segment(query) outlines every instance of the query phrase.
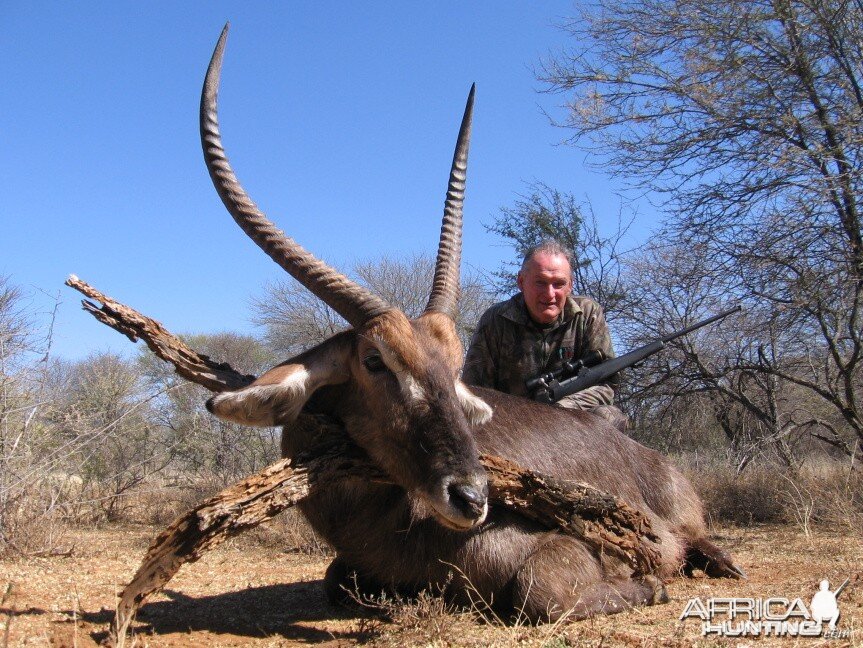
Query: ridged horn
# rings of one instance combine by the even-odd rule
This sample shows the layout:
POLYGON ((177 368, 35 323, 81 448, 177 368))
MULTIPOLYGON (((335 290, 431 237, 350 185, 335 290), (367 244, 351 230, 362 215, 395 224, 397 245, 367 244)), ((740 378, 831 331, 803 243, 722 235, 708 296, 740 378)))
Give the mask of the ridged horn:
POLYGON ((219 195, 230 214, 246 234, 272 259, 314 294, 348 321, 355 328, 392 307, 386 302, 315 257, 274 225, 258 208, 240 184, 231 167, 222 145, 218 122, 217 101, 223 55, 229 24, 225 24, 208 68, 202 92, 200 108, 200 128, 203 153, 210 176, 219 195))
POLYGON ((470 90, 456 145, 448 184, 440 237, 432 288, 427 307, 425 312, 439 312, 455 318, 460 287, 459 277, 460 273, 462 238, 463 207, 475 88, 474 83, 470 90))

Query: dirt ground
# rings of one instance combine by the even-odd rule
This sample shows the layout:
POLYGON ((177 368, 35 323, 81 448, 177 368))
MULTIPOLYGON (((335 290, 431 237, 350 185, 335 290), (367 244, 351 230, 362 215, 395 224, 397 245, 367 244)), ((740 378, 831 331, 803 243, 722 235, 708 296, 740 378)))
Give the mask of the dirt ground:
MULTIPOLYGON (((196 563, 183 567, 167 588, 144 606, 134 626, 136 646, 344 646, 358 643, 377 646, 647 646, 863 646, 863 542, 860 537, 820 530, 808 536, 796 527, 762 526, 753 528, 723 528, 715 534, 717 542, 732 552, 749 577, 749 581, 711 580, 702 577, 676 579, 667 584, 671 603, 576 623, 530 627, 482 621, 470 612, 446 612, 436 598, 388 607, 386 618, 329 608, 322 592, 321 580, 329 558, 285 552, 259 536, 241 537, 220 546, 196 563), (841 639, 777 638, 720 639, 702 636, 698 619, 678 620, 689 598, 734 597, 799 597, 808 605, 822 578, 828 578, 834 588, 846 578, 852 580, 839 598, 841 639)), ((118 590, 131 578, 150 540, 159 529, 150 526, 74 531, 74 550, 70 556, 19 558, 0 562, 0 646, 91 646, 104 639, 118 590)))

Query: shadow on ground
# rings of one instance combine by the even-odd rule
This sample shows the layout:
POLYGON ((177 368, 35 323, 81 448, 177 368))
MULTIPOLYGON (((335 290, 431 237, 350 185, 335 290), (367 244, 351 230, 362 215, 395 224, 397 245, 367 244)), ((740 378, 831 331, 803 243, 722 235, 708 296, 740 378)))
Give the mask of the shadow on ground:
MULTIPOLYGON (((322 580, 308 582, 262 586, 210 596, 194 598, 172 590, 162 592, 171 600, 151 602, 142 607, 133 626, 133 633, 156 637, 176 633, 200 632, 257 638, 278 637, 308 643, 318 643, 336 640, 362 640, 366 630, 338 631, 319 629, 302 624, 307 622, 358 618, 359 613, 330 606, 323 593, 322 580)), ((91 638, 100 643, 107 635, 107 627, 114 613, 103 610, 98 612, 85 612, 78 614, 83 621, 101 626, 104 630, 92 633, 91 638)))

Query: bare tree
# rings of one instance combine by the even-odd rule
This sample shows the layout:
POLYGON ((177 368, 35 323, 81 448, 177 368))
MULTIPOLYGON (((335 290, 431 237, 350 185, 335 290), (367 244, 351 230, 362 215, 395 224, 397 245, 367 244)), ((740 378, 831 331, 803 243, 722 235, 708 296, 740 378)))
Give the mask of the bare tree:
POLYGON ((799 426, 810 426, 819 438, 851 457, 859 452, 863 437, 863 411, 860 404, 863 321, 863 244, 859 208, 863 177, 863 4, 844 0, 644 0, 623 4, 601 0, 590 13, 567 25, 579 46, 546 62, 541 73, 549 89, 569 96, 564 125, 572 129, 573 144, 590 143, 606 169, 664 197, 671 216, 660 239, 681 248, 699 249, 707 272, 727 294, 746 298, 750 304, 749 323, 756 336, 750 339, 750 360, 738 363, 739 378, 797 386, 821 403, 799 417, 799 426))
MULTIPOLYGON (((742 471, 753 458, 770 453, 785 466, 796 470, 803 459, 799 451, 811 431, 814 412, 824 414, 822 401, 763 366, 768 361, 788 365, 794 361, 787 353, 793 346, 786 329, 763 326, 765 304, 751 297, 746 310, 723 322, 671 342, 664 351, 631 370, 622 396, 636 423, 636 435, 647 435, 656 444, 656 429, 692 434, 692 420, 701 419, 700 427, 714 428, 727 439, 729 453, 737 469, 742 471)), ((630 261, 627 278, 634 306, 618 328, 630 347, 644 344, 721 310, 737 299, 727 277, 716 276, 702 247, 651 244, 630 261)), ((660 440, 678 449, 687 447, 692 441, 682 438, 660 440)))
MULTIPOLYGON (((262 296, 253 300, 256 323, 264 327, 266 345, 280 356, 287 357, 320 343, 347 327, 347 322, 294 280, 288 278, 267 286, 262 296)), ((428 255, 414 255, 403 259, 384 258, 356 263, 351 274, 362 285, 411 317, 417 317, 426 306, 436 261, 428 255)), ((480 315, 492 304, 492 297, 479 273, 467 271, 462 273, 456 325, 463 344, 466 348, 480 315)))
POLYGON ((22 351, 27 334, 26 320, 20 308, 21 296, 20 289, 10 283, 7 277, 0 277, 0 552, 9 543, 12 534, 13 514, 20 497, 20 490, 13 490, 13 482, 18 463, 15 458, 19 440, 20 429, 26 419, 26 410, 30 402, 16 375, 16 363, 22 351))
POLYGON ((85 495, 110 518, 118 516, 122 496, 143 483, 148 476, 161 472, 172 461, 174 449, 154 421, 154 406, 162 392, 150 389, 142 381, 137 363, 112 353, 100 353, 73 363, 57 363, 56 368, 60 380, 52 381, 51 406, 43 419, 57 440, 51 454, 55 456, 55 465, 80 476, 85 495))
MULTIPOLYGON (((147 351, 139 360, 139 364, 149 384, 165 393, 158 406, 151 414, 152 420, 160 426, 165 436, 165 443, 173 449, 172 475, 185 484, 205 487, 214 490, 258 470, 279 457, 278 429, 272 428, 254 428, 221 421, 210 415, 203 406, 209 393, 205 388, 187 381, 176 374, 171 367, 147 351)), ((219 358, 246 374, 260 374, 268 367, 282 359, 275 356, 261 342, 250 336, 228 333, 182 336, 182 341, 211 357, 219 358)))
POLYGON ((575 262, 573 269, 573 288, 576 293, 590 296, 598 301, 606 311, 607 318, 612 322, 621 311, 627 310, 627 297, 621 274, 621 260, 625 255, 621 248, 621 241, 629 226, 618 213, 616 230, 606 235, 601 232, 591 204, 581 205, 572 194, 559 191, 543 183, 535 183, 529 186, 529 194, 520 196, 511 207, 503 207, 491 225, 486 226, 486 230, 509 240, 515 250, 515 260, 507 263, 493 274, 496 279, 495 288, 499 294, 511 294, 515 289, 517 271, 527 250, 545 239, 554 238, 570 251, 575 262))
POLYGON ((8 277, 0 277, 0 358, 3 362, 0 366, 0 376, 5 377, 12 373, 15 363, 30 346, 29 342, 32 336, 32 326, 23 304, 23 295, 21 289, 11 283, 8 277))
POLYGON ((308 347, 322 342, 337 332, 347 327, 347 323, 339 316, 300 284, 289 277, 269 284, 265 287, 263 295, 253 299, 252 306, 255 313, 253 321, 264 328, 264 340, 268 347, 276 353, 289 357, 295 355, 308 347))
POLYGON ((103 355, 77 363, 60 362, 49 357, 53 314, 40 313, 25 292, 3 279, 0 283, 0 552, 55 552, 58 548, 58 539, 62 534, 61 520, 81 511, 82 501, 103 506, 108 513, 114 512, 118 496, 141 481, 143 475, 153 471, 153 455, 164 454, 149 434, 151 427, 145 422, 146 406, 131 367, 119 357, 103 355))
POLYGON ((45 355, 49 345, 41 335, 38 318, 24 291, 5 277, 0 277, 0 554, 13 549, 17 551, 41 550, 52 543, 53 527, 49 519, 54 515, 62 486, 49 481, 51 464, 46 464, 46 454, 56 442, 43 423, 43 418, 50 405, 46 390, 47 377, 53 375, 45 355))

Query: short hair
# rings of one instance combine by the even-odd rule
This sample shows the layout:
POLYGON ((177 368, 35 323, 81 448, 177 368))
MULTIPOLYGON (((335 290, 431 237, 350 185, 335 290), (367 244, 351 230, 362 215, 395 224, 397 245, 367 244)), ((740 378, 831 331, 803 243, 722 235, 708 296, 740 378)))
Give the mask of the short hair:
POLYGON ((551 238, 547 238, 542 240, 538 243, 529 247, 526 251, 519 272, 523 272, 526 269, 527 263, 540 253, 564 256, 570 266, 571 271, 575 267, 574 258, 571 250, 566 247, 557 240, 551 238))

